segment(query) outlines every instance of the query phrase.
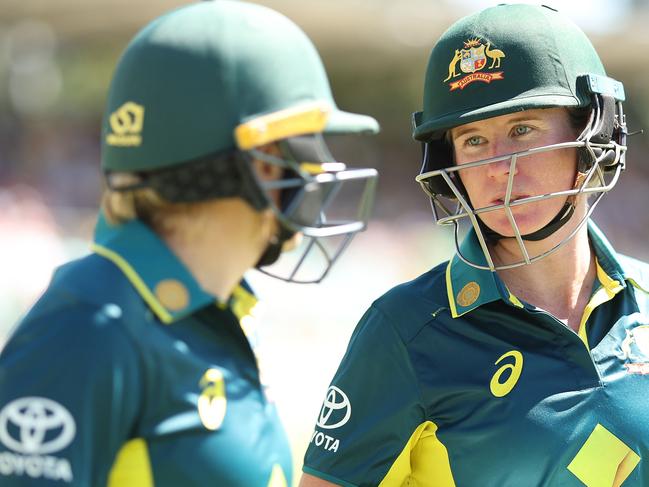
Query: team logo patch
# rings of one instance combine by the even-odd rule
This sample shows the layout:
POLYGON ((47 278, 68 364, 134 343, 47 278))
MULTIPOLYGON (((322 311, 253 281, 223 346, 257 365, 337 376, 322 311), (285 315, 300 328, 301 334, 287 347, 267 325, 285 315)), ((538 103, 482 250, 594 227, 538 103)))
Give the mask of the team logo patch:
POLYGON ((173 312, 181 311, 189 305, 190 299, 189 292, 185 286, 180 281, 173 279, 166 279, 159 282, 154 289, 155 296, 164 307, 173 312))
POLYGON ((641 325, 626 331, 626 336, 621 345, 622 359, 626 362, 624 365, 629 374, 649 375, 649 325, 641 325))
POLYGON ((106 141, 108 145, 124 147, 135 147, 141 145, 142 141, 141 133, 143 129, 144 115, 144 106, 132 102, 127 102, 109 116, 109 123, 111 131, 106 137, 106 141))
POLYGON ((505 57, 505 53, 501 50, 492 48, 490 41, 485 44, 478 37, 465 41, 462 49, 456 49, 448 68, 448 75, 443 82, 449 82, 450 92, 458 89, 462 90, 468 85, 476 81, 480 81, 488 84, 495 80, 499 80, 504 78, 504 71, 499 71, 479 72, 484 69, 491 70, 500 68, 501 64, 501 59, 505 57), (486 65, 490 62, 489 66, 486 65))
POLYGON ((198 408, 199 416, 203 425, 208 429, 213 431, 220 428, 225 417, 227 405, 224 377, 221 371, 212 367, 205 372, 199 383, 202 392, 198 400, 198 408))
POLYGON ((67 459, 51 456, 67 447, 76 436, 76 425, 72 416, 66 408, 51 399, 40 397, 23 397, 8 403, 0 412, 0 443, 12 452, 0 452, 0 475, 28 476, 32 478, 42 478, 70 483, 74 479, 70 463, 67 459))
POLYGON ((458 294, 456 298, 459 305, 463 307, 467 307, 472 305, 479 298, 480 292, 480 285, 476 282, 472 281, 465 285, 458 294))

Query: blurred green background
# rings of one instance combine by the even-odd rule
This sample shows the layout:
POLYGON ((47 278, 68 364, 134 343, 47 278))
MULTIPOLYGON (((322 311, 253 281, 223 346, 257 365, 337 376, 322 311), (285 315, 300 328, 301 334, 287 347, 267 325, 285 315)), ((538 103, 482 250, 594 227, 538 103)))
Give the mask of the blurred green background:
MULTIPOLYGON (((420 108, 424 72, 429 50, 444 29, 456 19, 478 8, 500 2, 472 0, 408 0, 397 2, 385 0, 270 0, 257 2, 274 8, 297 22, 315 42, 327 67, 335 96, 342 109, 371 114, 382 123, 381 135, 333 143, 336 157, 352 166, 373 166, 381 172, 378 197, 369 230, 358 237, 325 282, 318 286, 287 285, 252 272, 249 277, 264 302, 263 323, 259 331, 264 345, 262 359, 294 448, 298 468, 323 396, 356 322, 373 299, 397 283, 412 278, 449 257, 454 249, 449 231, 434 227, 427 200, 413 180, 419 169, 419 147, 410 138, 410 114, 420 108)), ((113 68, 129 39, 140 27, 163 12, 188 2, 173 0, 0 0, 0 349, 12 326, 47 284, 53 268, 64 261, 87 252, 101 189, 99 166, 99 129, 104 101, 113 68)), ((649 63, 645 58, 648 48, 649 2, 637 0, 598 0, 594 1, 544 2, 566 12, 586 31, 600 53, 610 75, 624 82, 628 100, 625 106, 631 131, 649 126, 649 63)), ((649 165, 645 159, 649 141, 647 134, 631 138, 626 170, 615 190, 604 198, 594 216, 619 251, 649 260, 649 165)))

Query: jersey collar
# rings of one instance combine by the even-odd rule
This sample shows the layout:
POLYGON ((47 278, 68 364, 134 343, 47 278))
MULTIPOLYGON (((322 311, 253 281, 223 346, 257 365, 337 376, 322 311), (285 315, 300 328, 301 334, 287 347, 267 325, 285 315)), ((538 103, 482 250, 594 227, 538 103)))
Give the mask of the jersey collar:
MULTIPOLYGON (((519 307, 523 307, 522 303, 513 295, 509 291, 495 272, 475 268, 462 261, 457 254, 449 262, 446 269, 446 282, 448 299, 453 318, 459 317, 485 304, 501 299, 507 303, 519 307)), ((475 230, 471 229, 469 233, 460 245, 460 250, 467 260, 486 266, 486 260, 478 241, 475 230)))
POLYGON ((203 307, 215 304, 221 309, 231 308, 232 312, 240 319, 251 311, 257 301, 244 281, 235 289, 228 303, 220 303, 216 297, 204 291, 189 271, 158 236, 140 221, 134 220, 118 225, 110 225, 101 213, 95 229, 95 241, 91 247, 94 252, 111 261, 122 271, 149 307, 163 323, 170 324, 183 318, 203 307))
MULTIPOLYGON (((497 274, 488 270, 477 269, 463 262, 456 254, 446 267, 446 281, 448 298, 452 316, 457 318, 483 305, 497 300, 501 300, 512 306, 523 308, 521 301, 509 291, 497 274)), ((615 251, 601 231, 593 221, 589 219, 588 226, 589 237, 596 255, 598 267, 598 279, 603 286, 612 291, 617 292, 626 287, 625 280, 629 278, 617 259, 615 251)), ((461 253, 470 261, 486 266, 486 261, 475 232, 472 228, 460 246, 461 253)))
POLYGON ((606 286, 608 280, 618 281, 622 287, 626 287, 625 282, 631 276, 627 275, 627 271, 620 263, 617 258, 617 253, 597 225, 590 219, 588 225, 589 238, 596 255, 598 267, 598 276, 602 285, 606 286))

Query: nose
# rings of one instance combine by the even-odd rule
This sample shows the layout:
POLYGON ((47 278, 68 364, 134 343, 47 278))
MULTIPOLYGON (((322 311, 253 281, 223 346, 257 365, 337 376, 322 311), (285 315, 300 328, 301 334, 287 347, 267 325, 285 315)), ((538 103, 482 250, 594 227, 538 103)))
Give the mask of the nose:
MULTIPOLYGON (((510 174, 512 161, 512 157, 508 157, 501 160, 486 165, 487 176, 494 179, 503 178, 508 178, 510 174)), ((497 141, 492 144, 492 151, 490 158, 499 157, 516 151, 513 146, 504 141, 497 141)), ((514 175, 518 174, 518 164, 516 164, 514 168, 514 175)))
MULTIPOLYGON (((495 179, 508 178, 510 173, 511 167, 511 160, 512 159, 508 158, 503 160, 494 162, 487 165, 487 177, 495 179)), ((516 167, 514 170, 514 176, 519 171, 516 167)))

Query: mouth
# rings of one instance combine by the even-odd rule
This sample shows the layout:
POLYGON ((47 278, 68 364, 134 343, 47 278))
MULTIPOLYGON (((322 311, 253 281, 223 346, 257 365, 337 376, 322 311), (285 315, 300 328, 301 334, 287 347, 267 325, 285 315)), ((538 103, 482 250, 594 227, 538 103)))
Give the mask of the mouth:
MULTIPOLYGON (((526 194, 512 194, 512 195, 510 199, 510 203, 523 199, 528 198, 532 195, 526 194)), ((497 198, 493 200, 492 199, 491 205, 503 205, 505 202, 505 198, 504 196, 501 198, 497 198)))

